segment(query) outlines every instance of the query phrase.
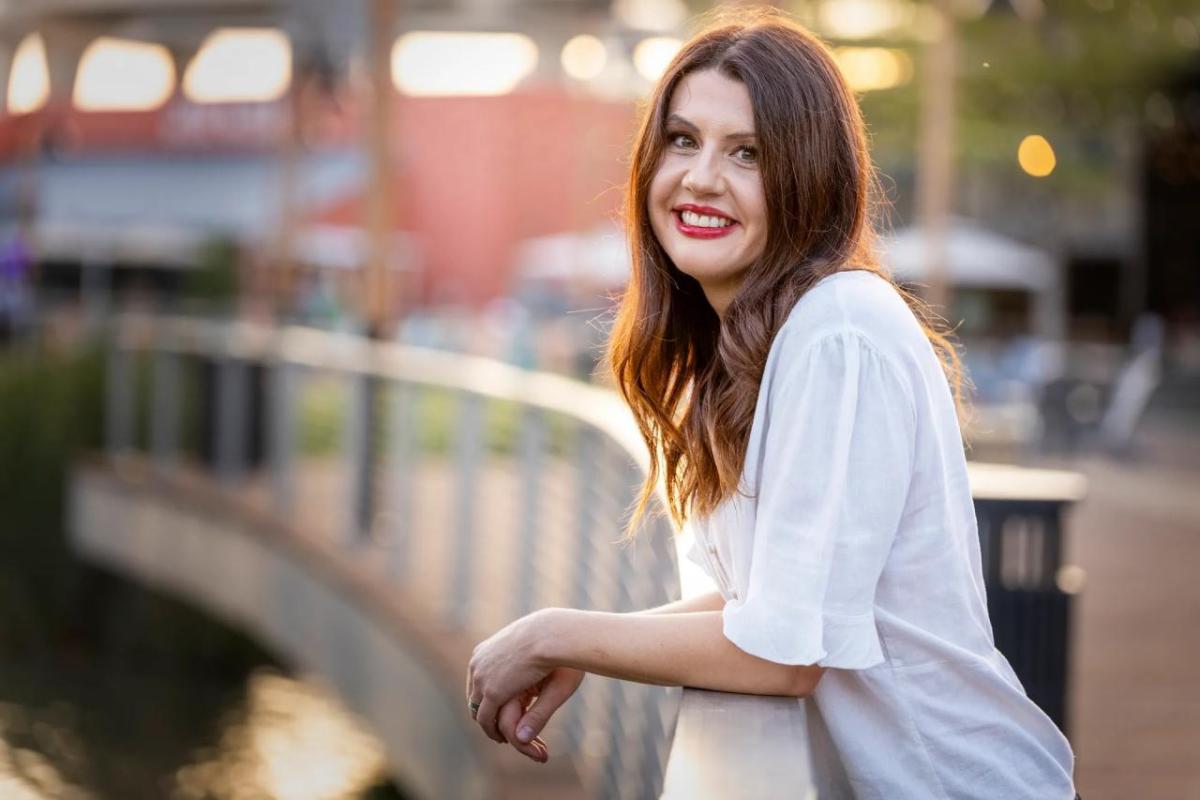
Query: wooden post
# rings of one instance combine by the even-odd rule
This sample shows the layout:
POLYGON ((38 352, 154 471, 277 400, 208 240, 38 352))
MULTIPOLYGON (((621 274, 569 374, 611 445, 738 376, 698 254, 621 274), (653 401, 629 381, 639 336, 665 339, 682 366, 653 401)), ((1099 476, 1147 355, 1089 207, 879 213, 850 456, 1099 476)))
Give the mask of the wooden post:
POLYGON ((272 278, 270 291, 275 319, 281 324, 294 309, 295 293, 295 240, 298 228, 297 209, 297 193, 299 162, 302 154, 303 102, 305 59, 293 48, 291 81, 282 103, 282 118, 279 131, 279 201, 277 226, 268 261, 267 268, 272 278))
POLYGON ((392 140, 392 114, 394 93, 391 74, 391 51, 396 29, 396 0, 370 0, 369 48, 368 57, 371 93, 366 130, 366 142, 369 170, 367 225, 368 256, 362 285, 364 293, 362 306, 371 337, 385 338, 393 321, 394 288, 392 269, 394 231, 393 190, 394 171, 391 154, 392 140))
POLYGON ((954 96, 957 68, 957 34, 949 0, 930 0, 939 22, 934 38, 926 44, 922 63, 919 137, 916 186, 917 223, 921 226, 928 275, 925 298, 939 314, 946 314, 951 298, 951 289, 948 277, 947 236, 953 203, 955 148, 956 137, 954 96))
MULTIPOLYGON (((372 339, 390 338, 393 318, 392 244, 394 240, 394 222, 392 184, 394 173, 391 159, 393 90, 391 74, 391 51, 396 28, 396 0, 370 0, 368 56, 370 89, 366 130, 366 142, 369 180, 367 222, 368 257, 360 285, 363 293, 361 307, 366 322, 367 334, 372 339)), ((353 379, 362 382, 353 395, 356 406, 349 423, 360 427, 356 441, 362 442, 355 455, 359 462, 354 501, 354 524, 360 538, 372 537, 377 505, 374 476, 379 454, 380 405, 385 387, 377 373, 369 371, 353 379)))

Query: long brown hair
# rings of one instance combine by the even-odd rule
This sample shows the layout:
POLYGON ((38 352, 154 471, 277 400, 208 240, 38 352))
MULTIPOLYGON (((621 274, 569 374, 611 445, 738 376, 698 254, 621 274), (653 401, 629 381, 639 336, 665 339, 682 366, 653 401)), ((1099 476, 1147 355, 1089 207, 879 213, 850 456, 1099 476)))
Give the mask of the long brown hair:
POLYGON ((631 540, 662 478, 668 511, 677 527, 693 515, 706 516, 738 489, 760 384, 771 342, 799 298, 819 279, 845 268, 871 270, 893 284, 914 312, 942 362, 960 412, 964 408, 963 375, 958 353, 927 305, 895 282, 881 265, 875 252, 872 218, 883 202, 876 173, 870 159, 864 123, 854 96, 826 46, 810 32, 776 12, 764 9, 721 14, 681 48, 649 97, 634 144, 625 200, 624 219, 632 257, 631 279, 620 300, 605 354, 617 387, 632 410, 651 455, 651 467, 624 535, 631 540), (751 99, 768 220, 767 242, 721 319, 710 306, 698 282, 674 266, 652 229, 646 200, 665 145, 665 122, 672 93, 686 74, 711 69, 744 84, 751 99))

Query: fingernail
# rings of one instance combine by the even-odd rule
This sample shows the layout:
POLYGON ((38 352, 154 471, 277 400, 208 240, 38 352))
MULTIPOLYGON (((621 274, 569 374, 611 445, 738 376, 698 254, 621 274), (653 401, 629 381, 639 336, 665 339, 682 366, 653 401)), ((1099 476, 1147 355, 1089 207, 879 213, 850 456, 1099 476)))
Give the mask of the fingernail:
POLYGON ((523 725, 517 729, 517 737, 521 742, 526 743, 530 741, 533 737, 533 729, 527 725, 523 725))

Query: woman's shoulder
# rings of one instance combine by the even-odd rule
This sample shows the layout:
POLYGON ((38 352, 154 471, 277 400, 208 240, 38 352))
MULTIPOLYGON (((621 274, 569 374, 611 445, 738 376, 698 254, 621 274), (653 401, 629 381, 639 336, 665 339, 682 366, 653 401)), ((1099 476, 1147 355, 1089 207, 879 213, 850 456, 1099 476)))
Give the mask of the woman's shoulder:
POLYGON ((927 346, 927 338, 915 314, 896 288, 887 278, 869 270, 853 269, 830 274, 821 279, 799 298, 780 331, 780 344, 792 350, 829 337, 849 335, 886 355, 900 357, 907 348, 927 346))
MULTIPOLYGON (((763 381, 768 397, 777 396, 788 386, 804 385, 806 395, 840 397, 848 390, 847 381, 855 382, 854 392, 865 386, 877 397, 907 397, 910 410, 915 408, 915 384, 922 379, 922 359, 929 355, 930 342, 908 303, 886 277, 864 270, 849 270, 823 277, 798 300, 771 346, 763 381)), ((877 412, 885 407, 876 405, 877 412)))

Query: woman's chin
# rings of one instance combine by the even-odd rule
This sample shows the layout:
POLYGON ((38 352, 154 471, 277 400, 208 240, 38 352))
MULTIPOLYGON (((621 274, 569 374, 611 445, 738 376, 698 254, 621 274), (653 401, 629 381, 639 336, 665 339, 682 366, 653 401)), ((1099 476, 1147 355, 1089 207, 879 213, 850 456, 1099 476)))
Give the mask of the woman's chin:
POLYGON ((737 270, 732 269, 726 264, 686 262, 674 261, 680 271, 696 280, 703 285, 720 285, 733 279, 737 270))

